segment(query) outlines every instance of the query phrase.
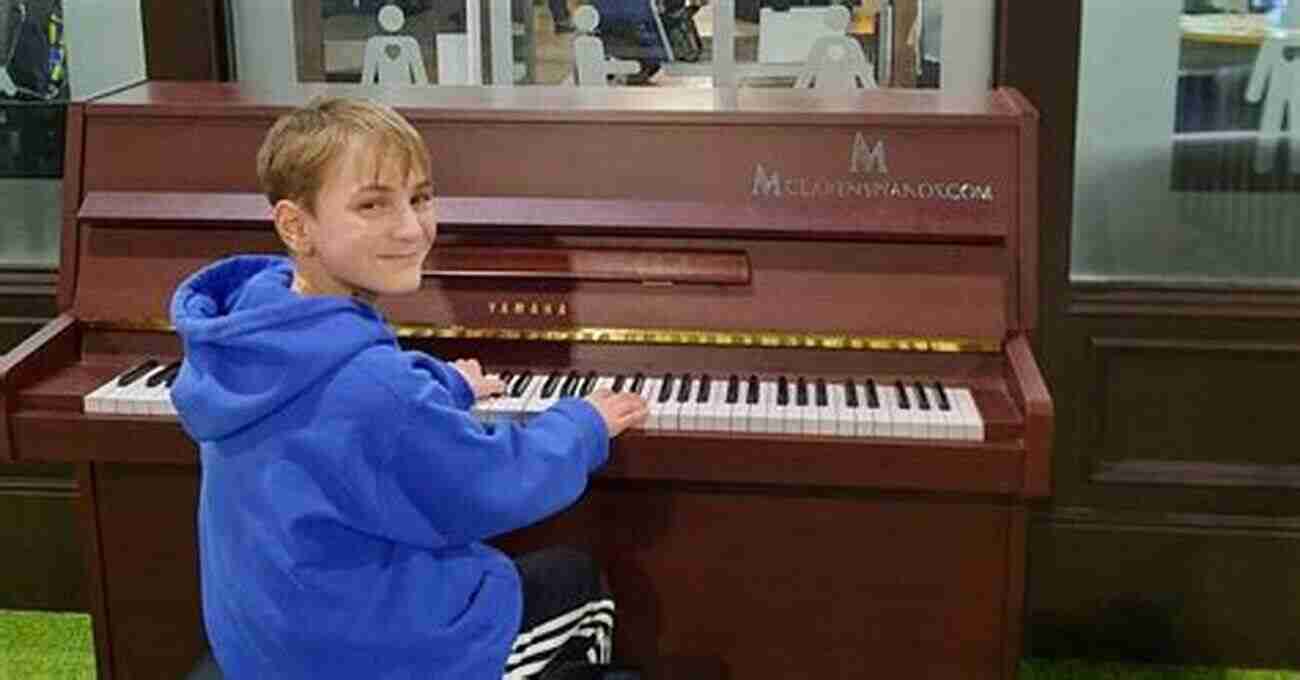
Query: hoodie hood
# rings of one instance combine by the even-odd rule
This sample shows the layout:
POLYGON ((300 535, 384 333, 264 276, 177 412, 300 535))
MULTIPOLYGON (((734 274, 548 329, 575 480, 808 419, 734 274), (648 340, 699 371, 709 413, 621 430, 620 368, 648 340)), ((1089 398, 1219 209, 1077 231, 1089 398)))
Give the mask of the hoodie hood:
POLYGON ((331 375, 344 361, 375 343, 395 343, 394 337, 374 307, 355 299, 337 296, 302 296, 292 290, 293 266, 289 258, 276 256, 238 256, 216 262, 188 277, 175 292, 170 311, 173 324, 182 340, 185 357, 171 393, 183 427, 197 441, 221 440, 263 419, 321 379, 331 375))

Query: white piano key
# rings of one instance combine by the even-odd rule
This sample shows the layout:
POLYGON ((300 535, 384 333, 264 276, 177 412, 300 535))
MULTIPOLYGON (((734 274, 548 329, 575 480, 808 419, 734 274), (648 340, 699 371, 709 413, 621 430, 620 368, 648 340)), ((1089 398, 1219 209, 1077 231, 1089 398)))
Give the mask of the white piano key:
POLYGON ((87 413, 112 413, 111 403, 107 400, 107 396, 117 390, 116 376, 109 381, 104 383, 83 398, 83 410, 87 413))
POLYGON ((903 420, 903 411, 898 405, 897 394, 893 385, 877 383, 876 389, 880 406, 879 410, 871 410, 875 420, 873 424, 874 436, 883 437, 906 437, 911 428, 903 420))
MULTIPOLYGON (((837 382, 828 386, 832 406, 835 412, 835 428, 833 434, 840 436, 854 436, 856 432, 857 408, 851 409, 848 405, 848 393, 849 387, 846 382, 837 382)), ((853 387, 855 392, 859 391, 856 382, 853 387)), ((858 403, 858 409, 862 406, 860 397, 858 403)))
POLYGON ((838 433, 839 413, 839 407, 833 396, 834 383, 828 381, 824 383, 826 401, 825 405, 819 405, 817 399, 817 384, 814 380, 812 388, 815 430, 817 434, 826 435, 834 435, 838 433))
POLYGON ((858 426, 857 430, 858 436, 867 437, 888 437, 893 436, 892 397, 886 389, 875 383, 876 404, 873 408, 870 402, 870 384, 865 379, 860 386, 860 407, 857 419, 858 426))
POLYGON ((647 422, 647 430, 675 430, 677 410, 675 394, 680 376, 663 376, 656 379, 656 388, 649 403, 649 416, 647 422))
POLYGON ((781 400, 781 378, 773 381, 774 388, 773 399, 767 407, 768 413, 767 418, 769 422, 774 423, 772 431, 789 434, 798 434, 800 426, 796 418, 795 410, 793 381, 786 378, 785 385, 785 404, 781 400))
MULTIPOLYGON (((939 390, 934 384, 927 384, 925 388, 935 410, 937 430, 932 433, 936 438, 945 439, 958 439, 960 435, 958 413, 953 407, 951 399, 947 400, 948 405, 947 409, 942 408, 939 390)), ((947 392, 945 388, 944 392, 946 397, 947 392)))
POLYGON ((917 415, 920 426, 916 433, 917 438, 927 438, 931 439, 938 438, 938 419, 935 405, 930 398, 929 394, 924 393, 924 387, 918 388, 915 382, 907 382, 905 386, 917 415))
POLYGON ((515 420, 522 420, 530 413, 527 406, 540 391, 546 376, 533 373, 527 376, 520 376, 513 381, 512 388, 502 400, 498 412, 507 418, 515 420))
POLYGON ((554 405, 561 397, 561 390, 567 371, 551 371, 543 375, 538 390, 524 407, 530 415, 535 415, 544 411, 554 405), (552 375, 557 375, 551 393, 547 396, 543 396, 546 384, 552 375))
POLYGON ((924 436, 924 421, 917 408, 914 397, 906 389, 906 385, 900 395, 897 383, 891 383, 885 391, 891 399, 892 409, 892 436, 904 438, 919 438, 924 436))
POLYGON ((784 423, 782 419, 784 413, 777 403, 777 381, 761 381, 760 386, 760 401, 757 414, 751 414, 751 424, 754 420, 754 415, 758 415, 758 428, 754 431, 769 433, 784 433, 784 423))
POLYGON ((146 382, 147 390, 144 398, 146 402, 146 410, 149 415, 170 415, 174 411, 170 399, 170 389, 164 380, 166 375, 173 372, 174 368, 171 364, 167 364, 154 374, 157 378, 155 386, 148 386, 148 379, 146 382))
POLYGON ((813 420, 813 390, 809 389, 806 378, 803 382, 803 403, 800 403, 800 389, 798 389, 798 379, 790 381, 790 415, 795 423, 788 431, 793 434, 816 434, 816 426, 813 420))
POLYGON ((592 390, 593 392, 603 390, 612 390, 613 383, 615 379, 615 375, 599 375, 592 390))
POLYGON ((644 378, 639 393, 646 402, 648 410, 650 414, 645 423, 639 429, 651 430, 656 428, 651 428, 650 418, 654 417, 654 412, 653 407, 661 386, 661 378, 657 377, 651 377, 647 375, 644 378))
POLYGON ((982 442, 985 438, 985 425, 977 407, 971 391, 964 388, 948 388, 948 394, 961 410, 963 439, 982 442))
POLYGON ((149 379, 165 371, 166 366, 159 366, 152 369, 128 386, 125 391, 112 396, 118 405, 117 412, 126 415, 151 415, 153 408, 151 404, 154 399, 154 395, 165 389, 160 385, 151 387, 148 383, 149 379))
POLYGON ((673 399, 677 404, 677 421, 676 430, 696 430, 696 416, 697 408, 695 398, 700 378, 699 374, 687 374, 674 391, 673 399))
POLYGON ((728 383, 727 377, 715 377, 711 382, 708 401, 698 407, 698 428, 705 431, 726 431, 730 429, 730 407, 726 402, 728 383))
POLYGON ((750 383, 747 376, 740 376, 738 382, 738 392, 736 401, 730 405, 729 417, 729 431, 736 432, 750 432, 749 422, 752 406, 749 402, 750 383))
POLYGON ((818 434, 816 421, 815 390, 812 382, 805 379, 803 394, 803 403, 800 403, 799 396, 798 381, 792 382, 792 402, 794 406, 793 413, 795 421, 794 433, 808 435, 818 434))

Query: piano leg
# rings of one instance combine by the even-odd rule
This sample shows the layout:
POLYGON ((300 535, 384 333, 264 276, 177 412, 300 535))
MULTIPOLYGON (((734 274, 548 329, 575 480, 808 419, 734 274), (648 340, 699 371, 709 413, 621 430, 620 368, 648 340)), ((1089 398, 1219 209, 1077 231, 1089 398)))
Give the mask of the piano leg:
POLYGON ((205 648, 199 604, 196 525, 198 467, 187 466, 94 463, 79 465, 80 512, 87 542, 88 574, 99 680, 182 678, 205 648))

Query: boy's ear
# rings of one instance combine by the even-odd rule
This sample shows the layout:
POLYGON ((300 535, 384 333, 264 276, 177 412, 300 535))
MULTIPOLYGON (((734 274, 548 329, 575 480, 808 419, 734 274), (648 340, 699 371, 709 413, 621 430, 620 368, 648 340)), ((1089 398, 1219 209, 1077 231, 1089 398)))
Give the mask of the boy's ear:
POLYGON ((300 256, 309 256, 315 253, 308 217, 304 210, 296 202, 286 199, 281 199, 272 207, 272 215, 276 230, 281 239, 293 255, 300 256))

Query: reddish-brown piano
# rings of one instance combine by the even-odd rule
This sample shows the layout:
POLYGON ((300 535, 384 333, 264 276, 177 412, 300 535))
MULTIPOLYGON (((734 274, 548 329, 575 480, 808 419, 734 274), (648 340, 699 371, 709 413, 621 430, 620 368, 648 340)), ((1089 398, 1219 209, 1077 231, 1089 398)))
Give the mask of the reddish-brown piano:
MULTIPOLYGON (((497 371, 676 379, 655 429, 624 435, 581 503, 551 520, 500 540, 510 551, 561 542, 585 547, 602 558, 619 601, 617 654, 655 678, 1012 678, 1020 652, 1027 507, 1049 493, 1052 404, 1029 343, 1036 310, 1036 113, 1017 92, 1003 89, 978 98, 885 90, 829 96, 800 91, 627 90, 442 88, 385 91, 385 97, 412 119, 433 150, 441 232, 419 294, 381 303, 406 344, 446 357, 475 356, 497 371), (739 400, 701 385, 705 375, 715 385, 738 383, 739 400), (893 424, 862 415, 870 407, 890 411, 893 424), (778 382, 788 399, 772 405, 778 382)), ((0 361, 0 459, 78 463, 100 678, 178 678, 203 649, 194 527, 199 470, 195 448, 172 416, 136 412, 86 413, 84 397, 142 359, 176 360, 181 348, 165 314, 172 290, 185 274, 225 254, 280 251, 254 177, 254 151, 276 115, 319 94, 357 91, 308 85, 267 92, 230 84, 146 83, 70 108, 58 318, 0 361)))

